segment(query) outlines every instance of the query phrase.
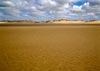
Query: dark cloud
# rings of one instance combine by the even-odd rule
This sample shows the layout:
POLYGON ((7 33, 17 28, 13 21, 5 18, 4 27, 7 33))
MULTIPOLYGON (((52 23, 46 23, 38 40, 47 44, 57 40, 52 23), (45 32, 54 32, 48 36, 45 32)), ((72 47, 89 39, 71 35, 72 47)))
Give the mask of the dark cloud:
POLYGON ((0 3, 0 7, 11 7, 15 5, 10 1, 1 1, 0 3))

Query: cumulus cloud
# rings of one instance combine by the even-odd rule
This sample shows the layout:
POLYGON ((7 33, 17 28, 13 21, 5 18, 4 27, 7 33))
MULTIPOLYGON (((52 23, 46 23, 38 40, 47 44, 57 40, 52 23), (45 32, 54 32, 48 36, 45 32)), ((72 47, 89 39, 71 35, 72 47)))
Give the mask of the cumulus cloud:
POLYGON ((99 8, 100 4, 100 0, 0 0, 0 17, 1 21, 3 19, 26 19, 31 20, 42 21, 56 19, 63 19, 78 20, 99 20, 100 18, 100 10, 99 8), (78 4, 73 4, 76 3, 78 2, 82 2, 84 3, 79 6, 78 4))

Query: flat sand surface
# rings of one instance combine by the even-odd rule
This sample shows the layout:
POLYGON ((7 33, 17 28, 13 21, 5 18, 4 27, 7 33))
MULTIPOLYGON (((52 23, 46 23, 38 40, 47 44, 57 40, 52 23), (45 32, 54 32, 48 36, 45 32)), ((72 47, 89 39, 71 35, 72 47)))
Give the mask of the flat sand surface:
POLYGON ((100 26, 0 26, 0 71, 100 71, 100 26))

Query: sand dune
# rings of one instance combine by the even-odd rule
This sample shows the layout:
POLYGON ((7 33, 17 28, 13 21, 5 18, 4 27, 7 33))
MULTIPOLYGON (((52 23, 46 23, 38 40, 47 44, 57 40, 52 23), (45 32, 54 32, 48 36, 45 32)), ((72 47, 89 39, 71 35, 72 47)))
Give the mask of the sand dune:
POLYGON ((71 24, 69 23, 74 24, 100 24, 100 21, 84 21, 76 20, 78 21, 70 20, 53 20, 55 21, 50 21, 51 23, 62 24, 71 24))
POLYGON ((100 23, 99 19, 98 21, 82 21, 78 20, 80 21, 68 20, 53 20, 51 21, 40 22, 30 21, 18 21, 6 22, 0 22, 0 24, 100 24, 100 23))
POLYGON ((9 23, 7 22, 0 22, 0 24, 9 23))

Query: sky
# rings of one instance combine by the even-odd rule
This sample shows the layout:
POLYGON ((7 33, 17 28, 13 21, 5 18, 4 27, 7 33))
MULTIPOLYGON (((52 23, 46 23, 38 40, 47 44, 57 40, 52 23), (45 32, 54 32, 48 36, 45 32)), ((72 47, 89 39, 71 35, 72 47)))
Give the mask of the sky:
POLYGON ((26 20, 41 21, 56 20, 60 19, 73 20, 100 20, 100 0, 0 0, 0 20, 26 20))

